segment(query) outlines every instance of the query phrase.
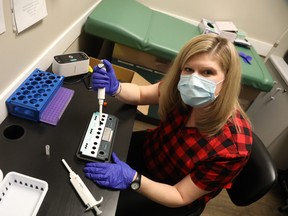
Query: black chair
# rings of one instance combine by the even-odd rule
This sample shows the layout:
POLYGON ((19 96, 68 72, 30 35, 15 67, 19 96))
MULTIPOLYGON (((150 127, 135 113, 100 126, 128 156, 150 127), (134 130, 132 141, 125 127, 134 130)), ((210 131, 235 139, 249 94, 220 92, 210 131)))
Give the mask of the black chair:
POLYGON ((263 197, 266 193, 270 191, 277 181, 277 171, 274 165, 270 155, 263 143, 257 135, 253 133, 253 139, 252 152, 249 160, 233 184, 232 188, 227 189, 228 194, 231 200, 235 205, 240 206, 247 206, 253 203, 263 197))
MULTIPOLYGON (((234 182, 231 188, 227 190, 228 195, 233 203, 238 206, 247 206, 255 202, 261 198, 271 190, 277 181, 277 170, 274 165, 271 157, 268 151, 263 143, 257 135, 253 132, 253 138, 252 151, 249 159, 247 163, 241 172, 237 177, 234 182)), ((192 213, 188 216, 197 216, 201 214, 199 214, 192 213)), ((207 205, 209 206, 209 202, 207 205)))
MULTIPOLYGON (((234 181, 232 188, 227 189, 228 195, 233 203, 238 206, 247 206, 255 202, 264 196, 276 184, 277 178, 277 173, 272 160, 268 151, 257 135, 253 133, 253 142, 251 155, 247 163, 241 172, 234 181)), ((184 213, 175 209, 170 209, 153 202, 132 191, 127 190, 125 191, 121 191, 117 209, 126 214, 124 215, 136 215, 135 212, 140 216, 149 215, 155 215, 192 216, 200 216, 206 205, 202 205, 187 214, 187 211, 184 213), (145 213, 146 210, 150 213, 145 213)), ((116 216, 120 216, 125 214, 116 214, 116 216)))
POLYGON ((281 170, 278 170, 278 182, 282 192, 282 194, 285 200, 285 204, 281 206, 278 208, 280 212, 284 213, 288 213, 288 169, 283 170, 279 169, 281 170))

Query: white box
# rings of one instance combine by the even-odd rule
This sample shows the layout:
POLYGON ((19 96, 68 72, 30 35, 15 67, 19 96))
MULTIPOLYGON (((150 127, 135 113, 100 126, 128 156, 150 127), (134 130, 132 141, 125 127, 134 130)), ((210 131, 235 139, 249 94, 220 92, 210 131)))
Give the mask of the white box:
POLYGON ((227 21, 217 21, 215 22, 210 20, 204 19, 202 19, 198 26, 199 29, 201 34, 206 34, 211 33, 216 34, 222 37, 227 39, 233 43, 237 36, 237 29, 233 22, 227 21))
POLYGON ((237 36, 238 29, 237 28, 232 21, 216 21, 215 24, 219 30, 220 34, 219 35, 227 39, 233 43, 235 40, 237 36))
POLYGON ((215 23, 215 22, 205 19, 202 19, 200 23, 199 22, 198 27, 199 29, 201 34, 206 34, 211 33, 219 35, 220 32, 216 24, 215 23))
POLYGON ((224 31, 220 31, 220 36, 229 40, 229 41, 233 43, 237 37, 237 34, 233 32, 224 31))
POLYGON ((9 172, 5 177, 0 183, 0 215, 3 216, 9 215, 10 216, 36 216, 37 213, 48 190, 48 186, 47 182, 25 175, 15 172, 9 172))
POLYGON ((216 21, 215 23, 220 31, 224 31, 235 32, 235 34, 238 30, 234 23, 231 21, 216 21))

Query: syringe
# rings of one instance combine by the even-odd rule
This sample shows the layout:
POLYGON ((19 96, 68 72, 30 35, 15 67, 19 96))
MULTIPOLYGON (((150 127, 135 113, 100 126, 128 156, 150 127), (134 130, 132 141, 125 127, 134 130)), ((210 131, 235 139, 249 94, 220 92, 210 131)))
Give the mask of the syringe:
POLYGON ((70 181, 77 192, 87 207, 86 211, 91 210, 93 207, 96 212, 97 215, 100 215, 102 212, 98 207, 102 202, 103 201, 103 197, 101 197, 100 201, 96 201, 92 194, 91 193, 81 179, 69 166, 63 158, 62 161, 65 166, 69 172, 70 177, 70 181))
MULTIPOLYGON (((98 93, 99 109, 99 124, 102 116, 102 114, 103 105, 105 98, 105 88, 100 88, 98 89, 98 93)), ((102 63, 101 63, 97 65, 99 66, 97 67, 104 69, 106 71, 105 65, 102 63)))

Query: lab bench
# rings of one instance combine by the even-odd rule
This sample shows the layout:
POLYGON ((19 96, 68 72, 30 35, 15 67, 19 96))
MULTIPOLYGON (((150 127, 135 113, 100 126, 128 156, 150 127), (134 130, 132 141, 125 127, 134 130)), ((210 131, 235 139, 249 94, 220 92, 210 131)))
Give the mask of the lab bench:
MULTIPOLYGON (((75 90, 74 95, 57 125, 55 126, 40 122, 35 122, 10 115, 0 124, 0 168, 3 172, 4 176, 9 172, 13 171, 39 179, 46 181, 49 187, 46 195, 37 215, 42 216, 50 215, 57 216, 65 216, 63 215, 75 216, 84 215, 86 207, 74 189, 69 180, 69 174, 61 160, 65 159, 74 172, 79 175, 97 201, 103 196, 103 202, 99 208, 103 211, 102 216, 110 216, 115 214, 119 193, 120 192, 98 187, 95 183, 85 177, 83 170, 85 165, 85 161, 80 160, 76 157, 76 153, 84 133, 90 120, 92 113, 99 110, 98 106, 97 93, 87 89, 83 83, 81 82, 74 84, 64 84, 64 87, 75 90), (50 155, 46 155, 45 148, 46 144, 50 146, 50 155)), ((107 106, 103 108, 103 112, 109 114, 116 116, 119 120, 113 150, 121 160, 125 161, 128 153, 129 145, 136 113, 136 106, 126 105, 112 97, 106 96, 107 106)), ((87 211, 85 215, 96 215, 91 211, 87 211)))

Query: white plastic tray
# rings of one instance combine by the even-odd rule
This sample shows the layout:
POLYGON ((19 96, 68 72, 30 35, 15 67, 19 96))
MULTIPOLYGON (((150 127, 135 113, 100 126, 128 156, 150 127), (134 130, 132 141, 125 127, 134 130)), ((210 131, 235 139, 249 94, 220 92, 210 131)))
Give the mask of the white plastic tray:
POLYGON ((47 182, 28 176, 15 172, 9 172, 5 177, 1 183, 0 181, 0 215, 3 216, 35 216, 37 213, 48 190, 48 186, 47 182))

